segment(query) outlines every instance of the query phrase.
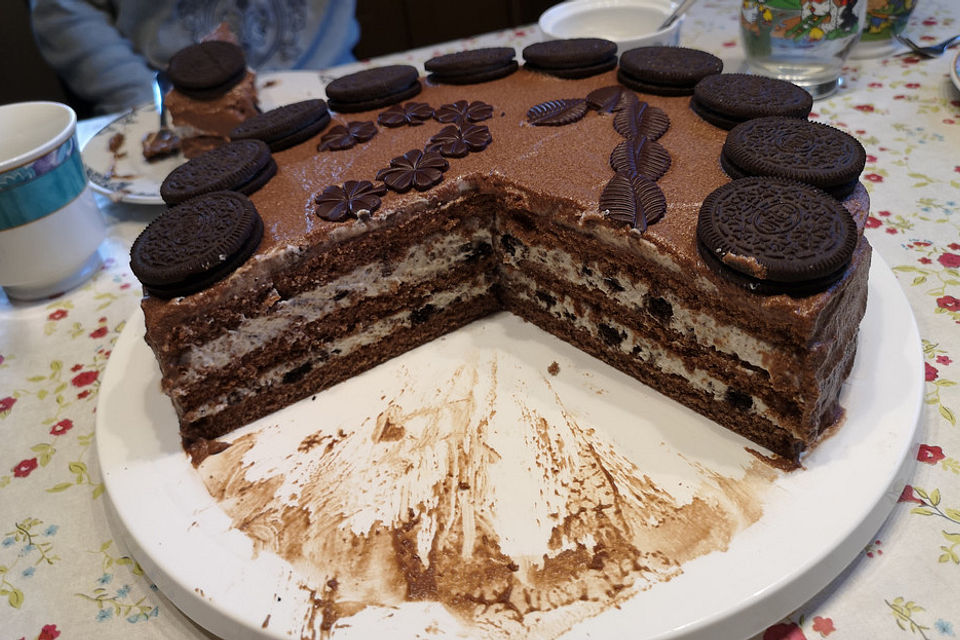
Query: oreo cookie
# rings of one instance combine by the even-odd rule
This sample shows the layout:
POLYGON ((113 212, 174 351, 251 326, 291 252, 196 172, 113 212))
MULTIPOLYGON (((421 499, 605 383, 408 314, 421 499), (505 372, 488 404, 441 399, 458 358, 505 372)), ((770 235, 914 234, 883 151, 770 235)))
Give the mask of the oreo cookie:
POLYGON ((429 73, 428 80, 436 84, 449 84, 460 85, 481 83, 505 77, 518 70, 518 64, 515 60, 515 49, 507 47, 490 47, 459 52, 433 57, 423 65, 429 73))
POLYGON ((231 131, 230 138, 234 140, 257 139, 267 143, 271 151, 280 151, 305 141, 323 130, 330 123, 330 115, 325 102, 320 99, 311 99, 278 107, 269 111, 252 116, 231 131))
POLYGON ((699 252, 705 263, 721 276, 757 293, 802 296, 822 291, 841 278, 852 257, 858 241, 857 228, 852 216, 834 197, 811 185, 777 178, 749 177, 733 181, 716 189, 704 199, 697 220, 697 240, 699 252))
POLYGON ((132 245, 130 266, 133 272, 142 283, 146 292, 161 299, 188 295, 204 289, 233 272, 253 254, 262 239, 263 223, 253 203, 244 195, 230 191, 220 191, 199 196, 168 209, 145 228, 132 245))
POLYGON ((355 113, 384 107, 405 101, 420 93, 422 89, 417 69, 409 65, 390 65, 363 70, 338 78, 327 85, 326 90, 330 108, 341 113, 355 113))
POLYGON ((754 118, 769 116, 780 116, 805 119, 809 116, 813 102, 812 96, 804 89, 787 81, 756 75, 734 73, 707 76, 696 84, 690 104, 691 108, 706 121, 721 128, 731 129, 741 122, 754 118))
POLYGON ((171 57, 168 65, 167 74, 174 87, 183 94, 196 99, 213 99, 223 95, 241 81, 246 74, 246 63, 243 50, 235 44, 223 41, 206 41, 181 49, 171 57))
POLYGON ((543 73, 565 79, 579 79, 591 77, 611 70, 615 68, 617 63, 615 56, 602 62, 592 65, 571 68, 567 69, 563 68, 544 68, 528 63, 524 65, 527 70, 543 73))
POLYGON ((721 59, 709 53, 694 49, 679 47, 654 46, 631 49, 622 54, 619 61, 618 80, 624 85, 638 92, 667 96, 692 95, 697 83, 705 77, 721 73, 723 68, 723 63, 721 59))
POLYGON ((866 153, 860 142, 848 134, 831 126, 802 119, 772 116, 748 120, 734 127, 727 136, 721 155, 721 165, 732 178, 751 176, 772 176, 796 180, 817 186, 840 200, 852 192, 865 165, 866 153))
POLYGON ((205 193, 224 190, 236 191, 249 195, 264 185, 277 172, 277 166, 266 143, 259 139, 233 141, 197 156, 169 173, 160 186, 160 196, 167 204, 176 204, 205 193))
POLYGON ((524 68, 530 70, 568 79, 585 78, 616 68, 616 44, 608 40, 597 38, 573 38, 535 43, 524 48, 522 54, 525 61, 524 68))

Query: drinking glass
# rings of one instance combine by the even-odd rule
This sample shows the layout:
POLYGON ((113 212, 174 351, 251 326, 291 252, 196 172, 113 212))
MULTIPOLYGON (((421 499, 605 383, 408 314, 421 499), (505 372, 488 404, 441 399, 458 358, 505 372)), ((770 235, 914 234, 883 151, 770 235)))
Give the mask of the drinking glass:
POLYGON ((752 72, 793 82, 807 90, 817 99, 832 95, 840 84, 843 64, 860 37, 866 13, 867 0, 742 0, 740 8, 741 37, 748 67, 752 72))

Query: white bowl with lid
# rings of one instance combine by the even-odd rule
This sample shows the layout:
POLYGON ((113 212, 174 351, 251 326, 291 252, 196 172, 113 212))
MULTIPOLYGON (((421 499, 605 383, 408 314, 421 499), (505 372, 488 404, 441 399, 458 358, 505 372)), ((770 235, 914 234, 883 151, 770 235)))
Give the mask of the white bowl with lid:
POLYGON ((683 18, 678 19, 665 29, 658 29, 679 3, 669 0, 569 0, 553 6, 540 15, 538 25, 546 40, 589 37, 602 38, 615 42, 618 48, 618 55, 630 49, 645 46, 676 46, 679 42, 680 28, 683 18))

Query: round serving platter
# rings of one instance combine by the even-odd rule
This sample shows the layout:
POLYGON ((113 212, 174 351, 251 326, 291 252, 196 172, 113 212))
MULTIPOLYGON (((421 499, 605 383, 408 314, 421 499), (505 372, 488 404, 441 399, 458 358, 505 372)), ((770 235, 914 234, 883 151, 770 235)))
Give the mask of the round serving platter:
MULTIPOLYGON (((874 254, 857 360, 841 396, 846 413, 842 426, 804 459, 803 468, 789 473, 767 468, 770 478, 762 491, 752 494, 744 470, 757 465, 752 444, 510 314, 490 316, 232 433, 227 440, 252 439, 264 456, 279 460, 318 427, 332 434, 374 421, 393 403, 433 405, 449 400, 452 372, 479 371, 469 388, 484 388, 500 402, 488 413, 494 429, 509 434, 524 411, 543 415, 548 422, 575 421, 609 445, 610 453, 677 495, 708 477, 719 478, 731 493, 756 497, 763 511, 722 546, 681 564, 679 573, 562 627, 529 627, 527 637, 599 638, 620 636, 626 628, 639 640, 746 638, 783 617, 821 590, 853 560, 881 525, 898 498, 915 452, 915 432, 922 403, 923 363, 918 333, 910 307, 891 270, 874 254)), ((207 489, 201 474, 210 471, 206 463, 196 470, 181 449, 171 402, 161 393, 159 368, 143 339, 143 317, 138 311, 128 322, 113 351, 101 387, 97 415, 97 449, 110 504, 134 556, 166 596, 196 622, 218 636, 255 638, 330 637, 500 637, 494 629, 470 626, 437 603, 421 601, 369 608, 335 621, 332 629, 324 629, 317 595, 324 568, 295 563, 254 544, 207 489)), ((503 481, 521 493, 530 479, 529 467, 516 466, 503 481)))

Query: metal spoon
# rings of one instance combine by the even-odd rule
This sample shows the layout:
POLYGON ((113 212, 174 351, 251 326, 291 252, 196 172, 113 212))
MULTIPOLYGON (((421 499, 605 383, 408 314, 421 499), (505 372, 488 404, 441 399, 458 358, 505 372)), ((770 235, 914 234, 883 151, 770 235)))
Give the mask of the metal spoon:
POLYGON ((159 129, 155 132, 147 133, 141 142, 144 156, 148 161, 168 156, 177 152, 181 149, 181 141, 175 132, 168 127, 167 109, 165 105, 164 97, 172 87, 172 83, 163 70, 155 72, 153 87, 154 105, 159 113, 159 129))
POLYGON ((954 36, 934 45, 928 46, 920 46, 908 37, 901 34, 895 34, 896 39, 917 54, 929 58, 935 58, 944 54, 947 48, 960 40, 960 34, 954 36))
POLYGON ((160 131, 168 129, 167 112, 164 100, 165 95, 172 87, 172 83, 164 70, 155 71, 153 88, 154 104, 159 114, 160 122, 160 131))
POLYGON ((693 5, 697 0, 682 0, 682 1, 658 28, 658 31, 668 28, 671 25, 693 5))

